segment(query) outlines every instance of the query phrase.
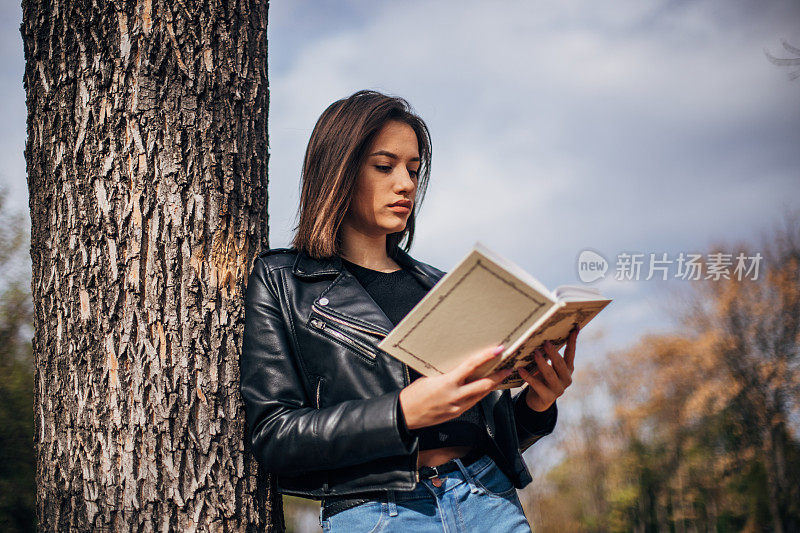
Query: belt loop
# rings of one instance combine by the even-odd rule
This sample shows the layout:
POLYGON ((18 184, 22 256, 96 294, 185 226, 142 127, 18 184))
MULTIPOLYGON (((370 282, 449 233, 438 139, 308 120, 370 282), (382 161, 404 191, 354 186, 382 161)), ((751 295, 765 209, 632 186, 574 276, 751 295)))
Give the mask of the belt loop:
POLYGON ((319 516, 318 520, 319 522, 320 527, 324 527, 322 525, 323 520, 324 510, 325 499, 323 498, 321 501, 319 516))
POLYGON ((471 475, 463 464, 460 458, 455 458, 454 461, 458 467, 461 471, 466 481, 470 487, 470 491, 473 495, 479 493, 479 489, 475 483, 471 475))
POLYGON ((389 516, 397 516, 398 514, 397 508, 395 500, 395 495, 394 491, 390 490, 386 492, 388 492, 388 502, 389 516))

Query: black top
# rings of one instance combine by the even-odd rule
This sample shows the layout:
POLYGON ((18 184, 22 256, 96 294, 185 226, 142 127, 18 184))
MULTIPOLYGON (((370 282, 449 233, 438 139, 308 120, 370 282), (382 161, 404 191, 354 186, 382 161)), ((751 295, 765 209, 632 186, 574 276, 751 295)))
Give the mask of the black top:
MULTIPOLYGON (((354 275, 395 326, 424 297, 427 291, 412 274, 403 268, 387 273, 366 268, 342 258, 345 268, 354 275)), ((419 437, 419 450, 466 445, 485 449, 486 439, 484 419, 479 404, 475 405, 457 417, 440 424, 410 431, 419 437)), ((423 375, 409 367, 409 376, 412 382, 423 375)))

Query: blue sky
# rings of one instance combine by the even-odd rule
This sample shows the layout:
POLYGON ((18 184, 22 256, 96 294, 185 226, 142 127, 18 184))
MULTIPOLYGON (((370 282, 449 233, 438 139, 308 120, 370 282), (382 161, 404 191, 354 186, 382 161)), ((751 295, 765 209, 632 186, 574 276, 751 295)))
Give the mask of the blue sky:
MULTIPOLYGON (((763 50, 785 57, 781 38, 800 47, 800 6, 797 2, 728 0, 599 2, 576 0, 558 2, 326 1, 292 0, 270 5, 270 235, 272 247, 288 245, 296 209, 302 156, 315 121, 329 103, 366 87, 405 97, 430 126, 434 151, 430 186, 420 214, 413 256, 447 270, 478 240, 524 267, 548 286, 577 282, 576 257, 586 247, 599 251, 611 262, 619 252, 670 253, 706 250, 712 243, 752 239, 775 223, 783 210, 800 208, 800 80, 790 81, 787 70, 769 63, 763 50)), ((26 120, 19 5, 4 2, 0 8, 0 89, 5 115, 0 131, 0 176, 20 208, 27 209, 24 150, 26 120)), ((609 278, 599 286, 616 301, 582 334, 581 354, 589 359, 637 339, 646 330, 664 327, 669 316, 664 289, 686 281, 617 283, 609 278)))

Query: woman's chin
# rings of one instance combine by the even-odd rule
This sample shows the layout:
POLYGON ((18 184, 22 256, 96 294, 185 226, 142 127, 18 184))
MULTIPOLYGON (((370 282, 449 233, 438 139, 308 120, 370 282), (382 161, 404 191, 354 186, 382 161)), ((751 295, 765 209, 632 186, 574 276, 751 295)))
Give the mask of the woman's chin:
POLYGON ((406 226, 406 221, 401 221, 403 222, 392 224, 387 224, 383 225, 384 232, 388 234, 400 232, 404 230, 406 226))

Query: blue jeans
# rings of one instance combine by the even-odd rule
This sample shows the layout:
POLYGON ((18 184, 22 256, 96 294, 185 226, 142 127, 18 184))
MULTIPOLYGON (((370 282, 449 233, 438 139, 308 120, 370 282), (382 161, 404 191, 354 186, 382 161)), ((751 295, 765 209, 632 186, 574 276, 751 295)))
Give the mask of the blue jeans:
POLYGON ((422 533, 489 532, 530 533, 530 529, 515 488, 506 475, 499 469, 491 458, 486 455, 466 467, 459 459, 454 459, 460 470, 440 475, 443 482, 440 487, 434 486, 431 480, 421 480, 415 489, 410 491, 388 491, 385 499, 371 501, 335 514, 322 520, 322 509, 320 513, 320 523, 324 532, 407 532, 422 533))

